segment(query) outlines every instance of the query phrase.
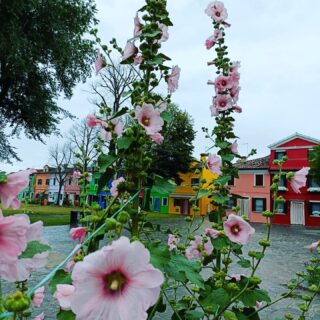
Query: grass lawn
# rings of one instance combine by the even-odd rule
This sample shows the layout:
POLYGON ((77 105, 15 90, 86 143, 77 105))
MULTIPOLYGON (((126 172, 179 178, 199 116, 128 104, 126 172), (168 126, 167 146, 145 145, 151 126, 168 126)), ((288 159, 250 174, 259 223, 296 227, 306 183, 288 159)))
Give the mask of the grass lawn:
MULTIPOLYGON (((68 225, 70 221, 70 211, 76 211, 82 209, 78 207, 63 207, 51 205, 47 206, 36 205, 34 204, 29 204, 25 205, 23 204, 18 210, 14 210, 10 209, 3 210, 3 214, 6 216, 14 214, 22 213, 27 214, 30 218, 31 222, 35 222, 41 220, 43 221, 45 226, 68 225)), ((158 213, 154 212, 150 212, 148 216, 151 219, 173 219, 179 217, 179 215, 163 214, 158 213)))

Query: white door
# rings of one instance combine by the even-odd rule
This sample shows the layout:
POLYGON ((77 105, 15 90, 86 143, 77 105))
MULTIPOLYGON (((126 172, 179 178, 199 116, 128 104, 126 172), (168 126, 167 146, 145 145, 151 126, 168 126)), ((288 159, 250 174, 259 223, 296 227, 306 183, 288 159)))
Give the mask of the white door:
POLYGON ((249 217, 249 199, 240 199, 240 214, 245 216, 248 217, 249 217))
POLYGON ((291 224, 298 225, 305 225, 305 219, 304 206, 304 202, 298 201, 291 201, 290 212, 290 214, 291 224))

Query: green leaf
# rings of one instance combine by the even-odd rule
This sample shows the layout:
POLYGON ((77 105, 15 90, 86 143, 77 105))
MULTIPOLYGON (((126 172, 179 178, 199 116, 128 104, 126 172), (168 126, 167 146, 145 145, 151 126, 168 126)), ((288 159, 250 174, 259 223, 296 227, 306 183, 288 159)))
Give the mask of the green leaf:
POLYGON ((240 299, 244 304, 244 305, 249 307, 253 307, 255 306, 257 301, 264 301, 268 303, 272 301, 271 300, 267 292, 267 291, 258 288, 251 290, 247 290, 241 295, 240 299))
POLYGON ((3 183, 7 181, 7 176, 5 172, 1 171, 0 172, 0 183, 3 183))
POLYGON ((143 35, 145 37, 152 37, 152 38, 162 33, 162 31, 158 29, 155 30, 147 32, 143 32, 142 36, 143 35))
POLYGON ((209 196, 212 192, 212 190, 200 189, 196 197, 196 199, 201 199, 201 198, 209 196))
POLYGON ((238 311, 238 310, 236 311, 237 319, 240 320, 260 320, 258 313, 255 313, 255 308, 244 308, 242 312, 238 311), (251 316, 249 315, 254 314, 251 316))
POLYGON ((224 248, 228 247, 229 243, 228 244, 228 239, 224 237, 220 237, 222 236, 219 237, 211 240, 212 244, 215 249, 220 250, 224 248))
POLYGON ((238 319, 235 313, 229 310, 226 310, 223 314, 225 320, 238 320, 238 319))
POLYGON ((205 307, 208 307, 213 305, 217 305, 221 308, 226 305, 227 305, 230 300, 230 299, 229 295, 225 289, 221 288, 214 290, 202 301, 202 305, 205 307))
POLYGON ((49 284, 49 287, 52 294, 54 294, 56 290, 56 286, 59 284, 72 284, 71 276, 72 275, 68 273, 61 269, 57 271, 54 276, 51 280, 49 284))
POLYGON ((118 158, 114 155, 110 154, 108 155, 104 154, 100 154, 100 155, 97 160, 97 163, 99 167, 99 172, 105 172, 107 168, 113 164, 117 159, 118 158))
MULTIPOLYGON (((129 108, 125 107, 121 109, 114 114, 113 114, 111 118, 108 119, 111 120, 115 118, 119 117, 125 114, 126 112, 127 114, 128 109, 129 108)), ((129 92, 130 94, 130 91, 129 92)))
POLYGON ((185 272, 186 276, 188 280, 192 283, 196 285, 200 288, 204 289, 204 281, 200 273, 196 272, 195 272, 192 270, 188 270, 186 271, 185 272))
POLYGON ((171 113, 167 111, 163 111, 161 114, 161 116, 165 122, 166 121, 167 123, 171 123, 173 118, 172 119, 172 115, 171 113))
POLYGON ((156 57, 152 59, 147 61, 146 63, 145 61, 146 64, 151 65, 160 65, 165 61, 160 57, 156 57))
POLYGON ((166 194, 171 193, 176 189, 177 185, 173 182, 162 177, 158 175, 155 175, 155 181, 152 189, 153 189, 154 192, 157 192, 161 194, 166 194))
POLYGON ((191 319, 193 320, 196 319, 194 320, 198 319, 196 320, 203 318, 205 314, 204 313, 202 310, 190 310, 192 311, 187 311, 186 314, 186 319, 191 319))
POLYGON ((163 271, 166 265, 169 263, 170 259, 170 253, 168 247, 164 245, 156 245, 151 243, 146 247, 149 251, 151 256, 151 260, 150 261, 153 266, 163 271))
POLYGON ((99 193, 102 189, 106 187, 108 182, 113 176, 115 171, 111 168, 107 168, 105 172, 100 176, 98 183, 98 188, 97 192, 99 193))
POLYGON ((128 149, 133 141, 135 140, 133 139, 135 138, 131 137, 124 136, 117 140, 117 145, 119 149, 128 149))
POLYGON ((72 311, 68 310, 70 311, 59 310, 61 311, 57 314, 57 319, 60 320, 75 320, 75 315, 72 311))
POLYGON ((26 258, 30 258, 34 257, 35 254, 37 254, 45 252, 51 249, 51 247, 45 244, 43 244, 38 241, 30 241, 32 242, 28 242, 26 250, 19 256, 19 259, 26 258))
POLYGON ((234 154, 226 154, 228 155, 224 155, 220 158, 222 158, 222 160, 227 161, 231 161, 235 158, 234 154))
POLYGON ((222 184, 220 185, 225 185, 230 179, 231 181, 231 176, 227 175, 229 176, 219 176, 216 180, 215 178, 215 182, 222 184))
POLYGON ((132 90, 128 90, 130 91, 126 91, 122 93, 121 97, 125 98, 125 97, 129 96, 132 92, 132 90))
POLYGON ((214 194, 210 196, 210 198, 217 202, 219 204, 223 204, 228 202, 229 200, 229 196, 223 196, 216 194, 214 194))
POLYGON ((249 268, 251 267, 251 263, 250 260, 244 259, 242 256, 238 262, 237 262, 241 267, 245 268, 249 268))

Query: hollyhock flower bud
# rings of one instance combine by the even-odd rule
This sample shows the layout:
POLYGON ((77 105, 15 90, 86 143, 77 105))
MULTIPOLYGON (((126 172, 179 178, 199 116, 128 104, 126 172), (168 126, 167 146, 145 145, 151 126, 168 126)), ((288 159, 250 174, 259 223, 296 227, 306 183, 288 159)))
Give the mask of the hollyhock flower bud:
POLYGON ((217 23, 224 23, 228 16, 228 14, 226 8, 225 8, 223 3, 219 1, 213 1, 215 2, 211 2, 207 7, 205 11, 206 14, 210 17, 217 23))
POLYGON ((113 197, 117 197, 119 195, 118 186, 121 182, 122 183, 126 181, 123 177, 120 177, 120 178, 113 180, 111 186, 110 192, 113 197))
POLYGON ((80 179, 82 174, 81 173, 80 171, 74 171, 73 174, 73 178, 80 179))
POLYGON ((216 62, 214 59, 213 61, 209 61, 207 62, 207 66, 215 65, 216 63, 216 62))
POLYGON ((75 288, 73 285, 63 284, 58 284, 56 288, 56 291, 53 296, 57 299, 61 308, 61 309, 66 311, 71 310, 71 301, 73 297, 75 292, 75 288))
POLYGON ((45 288, 43 285, 42 287, 38 288, 35 292, 32 298, 33 303, 35 307, 39 308, 40 307, 42 303, 44 298, 44 294, 45 288))
POLYGON ((7 177, 7 181, 0 183, 0 199, 3 209, 7 209, 11 206, 15 210, 20 207, 20 202, 17 198, 18 194, 25 188, 29 185, 29 176, 32 174, 38 172, 34 169, 25 170, 10 174, 7 177))
POLYGON ((185 254, 187 258, 187 259, 191 260, 192 259, 203 259, 203 254, 204 252, 206 256, 211 254, 213 250, 213 245, 212 247, 211 241, 204 242, 202 237, 197 235, 196 237, 195 235, 195 240, 191 241, 188 248, 187 247, 186 252, 185 254))
POLYGON ((177 90, 178 88, 178 83, 180 76, 181 69, 177 66, 174 66, 171 73, 167 78, 166 80, 168 84, 168 90, 170 94, 171 94, 177 90))
POLYGON ((216 155, 210 154, 207 159, 206 162, 207 166, 209 170, 210 171, 214 174, 220 174, 222 173, 220 169, 222 165, 222 162, 220 157, 216 155))
POLYGON ((124 49, 124 53, 122 59, 122 61, 124 61, 130 58, 135 56, 138 52, 138 48, 131 42, 127 42, 127 43, 124 49))
POLYGON ((170 251, 177 248, 178 243, 179 245, 180 239, 181 238, 178 238, 174 235, 173 234, 169 234, 168 237, 168 243, 169 249, 170 251))
POLYGON ((88 115, 86 119, 87 120, 87 124, 90 128, 94 127, 98 125, 103 125, 103 124, 102 120, 98 119, 95 115, 88 115))
POLYGON ((254 234, 255 233, 255 229, 253 228, 245 221, 239 216, 232 214, 230 214, 226 222, 224 222, 224 230, 229 239, 233 242, 243 245, 247 243, 254 234))
POLYGON ((86 228, 82 227, 78 227, 76 228, 72 228, 70 231, 71 237, 74 241, 79 240, 80 243, 83 243, 84 240, 86 235, 86 228))
POLYGON ((235 154, 238 154, 238 147, 237 140, 233 142, 231 146, 231 152, 235 154))
POLYGON ((125 237, 121 238, 112 242, 112 244, 86 256, 82 262, 78 262, 75 267, 72 274, 72 279, 75 287, 74 294, 71 301, 71 309, 76 315, 76 319, 99 319, 126 320, 144 320, 148 317, 146 311, 158 300, 160 293, 160 287, 164 281, 163 274, 150 264, 150 254, 141 242, 135 241, 130 243, 129 239, 125 237))
POLYGON ((30 304, 30 298, 22 293, 21 291, 17 291, 17 292, 13 294, 6 298, 3 304, 6 310, 14 313, 23 311, 29 308, 30 304))
POLYGON ((290 184, 294 192, 298 193, 302 193, 300 191, 300 188, 305 187, 307 179, 306 175, 307 176, 310 169, 309 167, 303 167, 303 168, 296 172, 295 173, 293 177, 290 181, 290 184))
POLYGON ((158 26, 161 31, 162 31, 161 36, 161 37, 158 41, 157 39, 157 43, 161 43, 167 41, 169 37, 168 28, 168 26, 162 23, 159 23, 158 26))
POLYGON ((214 239, 218 238, 220 236, 220 232, 214 229, 210 228, 206 228, 205 230, 205 234, 209 236, 214 239))
POLYGON ((215 29, 214 32, 214 34, 207 39, 205 43, 205 45, 208 50, 212 48, 218 40, 222 38, 223 36, 223 31, 219 29, 215 29))
POLYGON ((234 105, 233 110, 238 113, 242 113, 242 108, 239 106, 235 106, 234 105))
POLYGON ((141 35, 142 31, 142 25, 138 15, 137 13, 134 19, 134 37, 139 37, 141 35))
POLYGON ((102 55, 99 50, 98 52, 98 56, 96 61, 95 66, 96 75, 98 75, 99 72, 105 67, 105 63, 102 55))
POLYGON ((263 302, 256 301, 256 309, 260 309, 263 305, 263 302))

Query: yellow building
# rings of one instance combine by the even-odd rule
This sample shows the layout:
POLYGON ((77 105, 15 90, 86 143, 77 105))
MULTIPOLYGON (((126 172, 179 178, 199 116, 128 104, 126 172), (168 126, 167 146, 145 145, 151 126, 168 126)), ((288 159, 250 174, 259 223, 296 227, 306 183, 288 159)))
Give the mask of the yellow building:
POLYGON ((181 172, 180 176, 183 181, 170 195, 169 200, 169 213, 175 214, 194 215, 205 215, 211 211, 212 211, 213 207, 210 203, 212 201, 208 197, 204 197, 198 200, 198 206, 201 210, 194 212, 192 209, 192 204, 189 199, 193 198, 198 192, 193 190, 193 186, 198 186, 201 180, 204 179, 208 182, 202 187, 208 186, 211 181, 218 176, 213 174, 206 168, 202 168, 201 163, 205 163, 207 154, 201 154, 200 161, 193 161, 190 165, 190 172, 183 174, 181 172), (200 170, 200 174, 195 174, 196 169, 200 170))

